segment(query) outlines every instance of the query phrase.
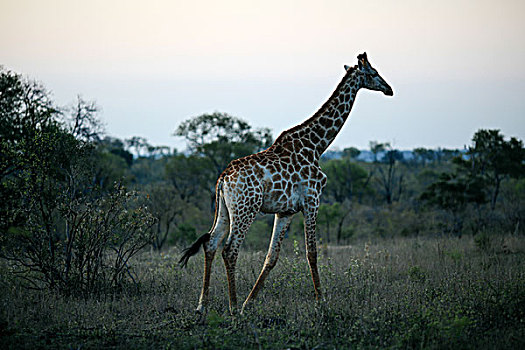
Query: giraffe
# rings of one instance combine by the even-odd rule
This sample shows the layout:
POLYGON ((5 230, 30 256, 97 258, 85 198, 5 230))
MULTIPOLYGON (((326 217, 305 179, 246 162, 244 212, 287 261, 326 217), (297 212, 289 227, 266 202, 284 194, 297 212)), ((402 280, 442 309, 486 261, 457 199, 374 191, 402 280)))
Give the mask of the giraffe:
POLYGON ((211 230, 199 238, 189 248, 185 249, 179 262, 183 268, 191 256, 196 254, 202 245, 204 249, 204 272, 202 289, 196 311, 201 314, 205 312, 208 301, 211 269, 216 250, 223 239, 227 236, 222 253, 228 284, 230 312, 233 316, 237 309, 237 299, 235 273, 236 262, 240 247, 250 226, 259 212, 275 214, 272 236, 266 257, 260 274, 242 307, 241 313, 257 295, 270 272, 277 262, 282 240, 294 214, 299 212, 303 213, 307 260, 309 264, 316 300, 321 299, 321 293, 318 269, 315 230, 321 194, 326 182, 326 175, 322 172, 318 162, 323 153, 333 141, 348 117, 359 89, 363 88, 382 92, 388 96, 393 96, 393 90, 370 64, 365 53, 357 55, 358 65, 351 67, 345 65, 345 75, 331 96, 314 115, 302 123, 283 132, 267 150, 232 161, 219 177, 216 184, 216 197, 214 221, 211 230))

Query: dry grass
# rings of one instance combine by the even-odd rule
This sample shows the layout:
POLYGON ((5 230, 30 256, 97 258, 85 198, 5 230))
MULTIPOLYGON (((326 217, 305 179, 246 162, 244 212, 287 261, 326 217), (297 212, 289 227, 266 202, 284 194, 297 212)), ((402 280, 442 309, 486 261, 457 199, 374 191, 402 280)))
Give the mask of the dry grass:
MULTIPOLYGON (((203 323, 199 322, 193 311, 197 302, 202 276, 202 254, 192 260, 185 271, 177 268, 178 248, 161 254, 145 252, 134 263, 141 286, 131 285, 121 293, 86 300, 60 296, 50 291, 28 291, 1 273, 0 347, 5 348, 36 348, 40 347, 85 348, 292 348, 310 349, 363 348, 525 348, 525 237, 507 236, 487 240, 488 244, 469 237, 424 239, 412 238, 363 242, 343 247, 320 247, 320 270, 325 299, 322 303, 315 303, 303 247, 287 240, 280 259, 257 300, 244 316, 228 316, 227 290, 222 259, 216 258, 212 279, 210 311, 203 323)), ((248 294, 262 266, 264 252, 243 252, 238 263, 238 290, 240 299, 248 294)))

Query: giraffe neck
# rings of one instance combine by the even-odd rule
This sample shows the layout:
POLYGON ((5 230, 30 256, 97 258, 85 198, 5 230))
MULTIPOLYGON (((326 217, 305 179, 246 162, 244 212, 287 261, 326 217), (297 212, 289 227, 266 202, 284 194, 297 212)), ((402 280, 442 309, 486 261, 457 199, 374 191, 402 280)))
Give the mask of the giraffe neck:
POLYGON ((355 69, 352 67, 339 84, 331 96, 315 114, 301 124, 283 132, 273 144, 277 146, 282 146, 287 149, 293 144, 293 151, 302 153, 307 152, 312 154, 317 161, 324 152, 333 141, 341 129, 349 115, 355 99, 357 92, 361 86, 360 77, 355 69))

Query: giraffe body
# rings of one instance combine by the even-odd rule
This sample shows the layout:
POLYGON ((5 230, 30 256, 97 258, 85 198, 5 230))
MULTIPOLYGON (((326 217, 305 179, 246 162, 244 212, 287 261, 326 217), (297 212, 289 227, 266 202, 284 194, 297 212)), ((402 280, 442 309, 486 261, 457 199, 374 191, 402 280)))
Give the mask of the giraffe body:
POLYGON ((301 124, 283 132, 269 149, 231 162, 218 179, 216 187, 216 209, 214 223, 209 233, 202 236, 189 248, 185 252, 180 261, 184 267, 189 257, 197 253, 201 244, 204 248, 205 257, 203 286, 197 311, 204 312, 208 299, 211 266, 218 246, 228 233, 222 254, 227 273, 230 302, 230 312, 234 314, 237 304, 235 277, 235 267, 240 247, 251 224, 259 212, 275 214, 273 233, 263 268, 251 292, 245 302, 243 308, 257 295, 270 271, 277 262, 282 240, 294 213, 303 212, 305 224, 306 253, 317 299, 321 297, 317 260, 315 225, 322 191, 326 183, 326 175, 322 172, 318 162, 321 155, 332 142, 344 124, 350 112, 358 90, 364 88, 381 91, 388 95, 393 95, 392 89, 369 64, 366 54, 358 55, 358 66, 345 68, 347 73, 332 95, 316 114, 301 124))

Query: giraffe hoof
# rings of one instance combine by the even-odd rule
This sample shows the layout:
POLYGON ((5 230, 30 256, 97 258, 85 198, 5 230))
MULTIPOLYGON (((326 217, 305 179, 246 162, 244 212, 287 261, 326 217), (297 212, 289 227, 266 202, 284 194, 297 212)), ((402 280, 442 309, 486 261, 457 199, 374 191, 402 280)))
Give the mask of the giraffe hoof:
POLYGON ((235 306, 234 308, 230 308, 230 315, 232 316, 236 316, 238 314, 238 310, 235 306))
POLYGON ((199 304, 195 311, 197 313, 195 314, 204 315, 206 312, 205 307, 201 304, 199 304))
POLYGON ((250 309, 251 303, 251 301, 247 300, 243 303, 240 314, 243 315, 246 311, 250 309))

